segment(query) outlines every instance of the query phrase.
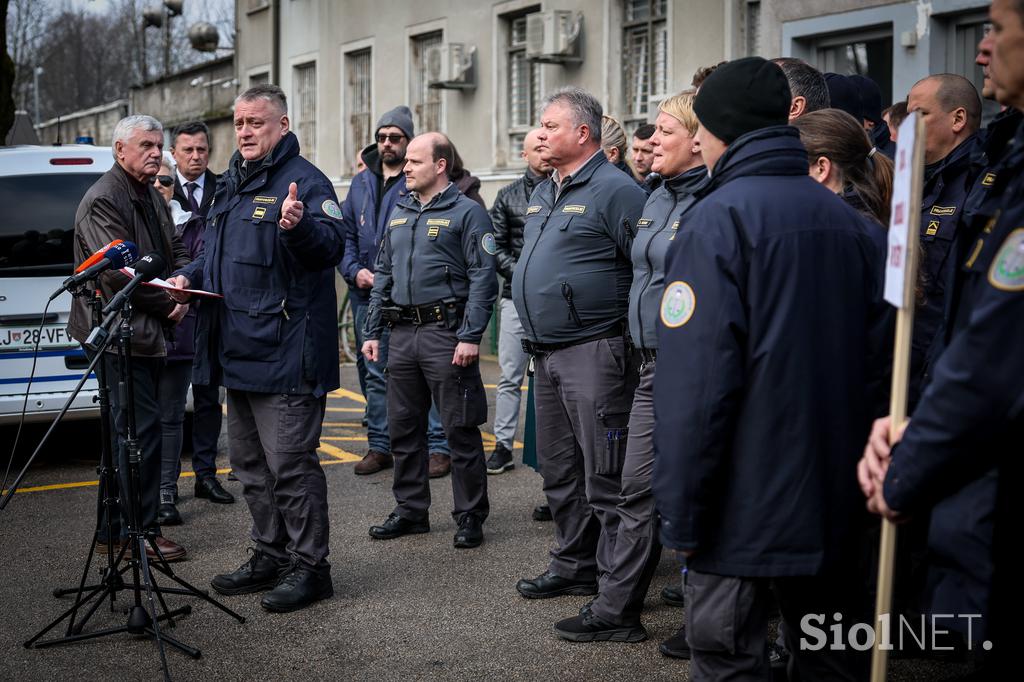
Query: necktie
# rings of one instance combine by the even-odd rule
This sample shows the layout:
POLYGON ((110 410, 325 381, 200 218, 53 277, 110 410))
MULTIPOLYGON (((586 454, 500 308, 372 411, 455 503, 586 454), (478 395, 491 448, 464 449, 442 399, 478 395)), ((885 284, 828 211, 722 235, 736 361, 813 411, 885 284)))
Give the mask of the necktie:
POLYGON ((200 211, 198 203, 195 198, 194 192, 197 187, 197 183, 193 182, 186 183, 187 196, 189 203, 191 212, 196 215, 199 215, 200 211))

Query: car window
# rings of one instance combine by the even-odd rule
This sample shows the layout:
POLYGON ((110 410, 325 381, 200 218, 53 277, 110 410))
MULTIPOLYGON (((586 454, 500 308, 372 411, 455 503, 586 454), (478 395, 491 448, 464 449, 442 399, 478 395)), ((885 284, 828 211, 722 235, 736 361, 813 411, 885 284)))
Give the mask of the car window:
POLYGON ((4 207, 0 215, 0 276, 46 276, 68 274, 71 270, 74 262, 73 249, 74 220, 78 205, 86 192, 99 178, 100 174, 79 174, 75 173, 0 177, 0 206, 4 207))

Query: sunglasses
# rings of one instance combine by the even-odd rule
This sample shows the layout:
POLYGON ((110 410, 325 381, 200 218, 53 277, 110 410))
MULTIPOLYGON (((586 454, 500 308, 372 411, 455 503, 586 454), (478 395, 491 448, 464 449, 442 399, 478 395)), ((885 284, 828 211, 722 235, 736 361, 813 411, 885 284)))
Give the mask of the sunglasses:
POLYGON ((158 183, 164 187, 169 187, 173 185, 175 181, 173 177, 168 175, 159 175, 155 177, 155 181, 160 182, 158 183))
POLYGON ((406 137, 404 134, 377 134, 376 139, 378 143, 382 144, 387 141, 389 141, 393 144, 397 144, 406 137))

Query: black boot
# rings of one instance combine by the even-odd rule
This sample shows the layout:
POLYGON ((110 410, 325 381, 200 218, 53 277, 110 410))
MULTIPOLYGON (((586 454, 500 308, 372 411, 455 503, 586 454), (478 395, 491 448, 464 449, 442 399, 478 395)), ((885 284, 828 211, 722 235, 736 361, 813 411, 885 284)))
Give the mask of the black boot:
POLYGON ((464 516, 458 525, 458 529, 454 536, 453 543, 455 548, 474 548, 479 546, 483 541, 482 521, 477 517, 469 514, 464 516))
POLYGON ((317 601, 333 597, 334 592, 329 570, 319 571, 303 564, 297 564, 283 577, 276 587, 261 600, 261 606, 268 611, 277 612, 290 612, 304 608, 317 601))
POLYGON ((221 574, 212 579, 211 586, 219 593, 226 595, 236 595, 252 593, 272 588, 278 583, 289 565, 287 561, 279 561, 258 550, 250 548, 252 556, 235 571, 228 574, 221 574))

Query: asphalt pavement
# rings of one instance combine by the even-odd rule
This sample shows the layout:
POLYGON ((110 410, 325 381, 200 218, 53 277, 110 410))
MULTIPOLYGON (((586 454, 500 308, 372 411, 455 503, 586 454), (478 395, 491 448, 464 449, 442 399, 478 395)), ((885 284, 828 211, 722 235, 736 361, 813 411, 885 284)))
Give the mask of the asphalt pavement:
MULTIPOLYGON (((488 478, 491 512, 480 549, 454 550, 451 477, 432 481, 431 533, 386 541, 369 539, 368 526, 381 522, 393 508, 390 470, 369 476, 355 476, 351 467, 366 451, 365 429, 361 427, 363 404, 353 366, 342 366, 342 388, 329 396, 320 453, 328 483, 331 526, 331 565, 336 597, 294 614, 271 614, 260 609, 258 595, 215 598, 247 619, 243 625, 200 598, 168 595, 170 608, 190 604, 193 610, 166 632, 203 652, 197 660, 169 648, 165 657, 175 680, 478 680, 497 676, 507 680, 687 680, 687 662, 662 657, 657 643, 676 632, 684 610, 663 605, 657 597, 662 587, 679 578, 678 566, 671 556, 662 557, 642 618, 650 639, 636 644, 611 643, 579 644, 561 640, 551 631, 554 621, 576 614, 588 596, 526 601, 514 589, 515 581, 544 571, 553 535, 553 524, 531 521, 531 508, 543 501, 540 476, 521 464, 521 444, 517 442, 515 470, 488 478)), ((29 474, 20 493, 0 515, 0 680, 160 680, 160 656, 154 641, 124 633, 45 649, 25 649, 21 644, 72 604, 71 598, 54 599, 53 589, 78 584, 92 537, 96 503, 97 432, 93 424, 69 424, 29 474)), ((172 565, 176 576, 205 590, 214 574, 233 570, 247 558, 249 516, 238 483, 227 481, 226 441, 222 435, 221 479, 239 502, 220 506, 193 497, 189 458, 184 457, 180 507, 185 525, 165 528, 164 535, 188 547, 188 560, 172 565)), ((895 660, 891 680, 936 680, 963 670, 962 666, 895 660)), ((114 613, 106 602, 87 623, 86 632, 125 624, 131 591, 119 593, 114 613)), ((492 417, 498 365, 491 357, 481 361, 492 417)), ((14 429, 0 430, 0 456, 5 464, 14 429)), ((494 443, 489 424, 483 427, 487 454, 494 443)), ((97 559, 87 574, 92 581, 103 564, 97 559)), ((37 427, 22 435, 30 442, 43 432, 37 427)), ((161 586, 171 582, 158 574, 161 586)))

